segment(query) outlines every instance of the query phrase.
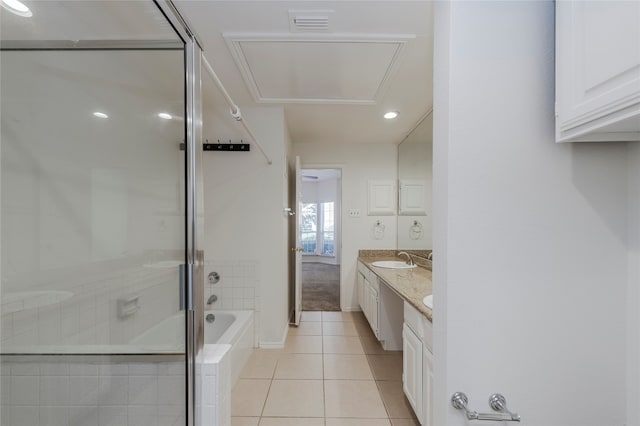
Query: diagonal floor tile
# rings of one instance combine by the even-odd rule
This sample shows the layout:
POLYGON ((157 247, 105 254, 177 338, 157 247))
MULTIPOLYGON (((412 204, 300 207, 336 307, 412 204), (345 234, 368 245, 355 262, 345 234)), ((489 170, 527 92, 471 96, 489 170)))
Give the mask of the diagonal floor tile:
POLYGON ((239 379, 232 392, 231 415, 235 417, 254 417, 261 416, 271 381, 272 380, 263 380, 239 379))
POLYGON ((402 380, 403 361, 402 356, 402 352, 392 352, 389 354, 380 355, 376 354, 371 354, 367 355, 368 360, 376 380, 402 380))
POLYGON ((310 321, 318 321, 318 322, 322 320, 322 315, 320 311, 303 311, 301 314, 301 322, 310 321))
POLYGON ((326 426, 391 426, 390 420, 386 419, 363 419, 341 418, 326 418, 326 426))
POLYGON ((386 418, 388 417, 378 390, 374 381, 331 380, 325 380, 324 384, 325 390, 326 417, 344 418, 386 418))
POLYGON ((258 423, 260 419, 259 417, 231 417, 231 426, 258 426, 258 423))
POLYGON ((309 335, 322 335, 322 322, 318 321, 311 321, 305 322, 301 321, 299 326, 289 326, 288 336, 309 335))
POLYGON ((323 380, 273 380, 263 413, 264 417, 324 417, 323 384, 323 380))
POLYGON ((302 335, 298 336, 288 336, 285 345, 284 352, 289 353, 322 353, 323 344, 322 340, 322 336, 305 336, 302 335))
POLYGON ((358 336, 359 334, 353 322, 323 322, 322 327, 322 331, 323 335, 331 335, 354 336, 358 336))
POLYGON ((373 376, 365 355, 345 354, 324 354, 324 378, 336 380, 374 380, 373 376))
POLYGON ((405 396, 404 393, 401 381, 376 381, 377 384, 389 417, 395 419, 397 418, 410 419, 415 417, 413 410, 405 396))
POLYGON ((359 338, 351 336, 323 336, 323 345, 324 353, 341 354, 365 354, 359 338))
POLYGON ((247 363, 243 369, 240 376, 241 378, 254 379, 272 379, 278 359, 285 352, 280 349, 254 349, 247 363))
POLYGON ((320 354, 284 354, 278 361, 274 377, 276 379, 323 379, 323 356, 320 354))
POLYGON ((322 322, 331 322, 335 321, 342 322, 353 322, 355 313, 353 312, 329 311, 322 311, 322 322))
POLYGON ((259 426, 325 426, 324 418, 295 418, 273 417, 263 417, 260 422, 259 426))

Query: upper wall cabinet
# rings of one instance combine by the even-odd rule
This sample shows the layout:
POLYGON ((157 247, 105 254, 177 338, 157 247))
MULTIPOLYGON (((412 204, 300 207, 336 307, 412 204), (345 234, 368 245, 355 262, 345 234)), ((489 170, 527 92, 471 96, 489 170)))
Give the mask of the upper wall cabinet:
POLYGON ((589 141, 640 141, 640 0, 624 1, 577 1, 561 0, 556 2, 556 142, 589 141))
POLYGON ((396 211, 395 207, 397 200, 395 181, 391 180, 368 180, 368 215, 395 215, 396 211))
POLYGON ((413 179, 399 179, 399 215, 426 215, 427 181, 425 180, 413 179))

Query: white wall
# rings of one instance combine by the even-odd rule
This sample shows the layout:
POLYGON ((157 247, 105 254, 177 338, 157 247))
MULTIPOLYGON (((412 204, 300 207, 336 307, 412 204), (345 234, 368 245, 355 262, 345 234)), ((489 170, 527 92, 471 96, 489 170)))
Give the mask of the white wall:
POLYGON ((524 425, 621 425, 625 423, 627 277, 626 216, 626 150, 622 144, 554 144, 554 2, 453 2, 436 2, 434 134, 434 289, 435 425, 467 425, 463 415, 452 408, 449 399, 454 391, 466 391, 471 410, 488 411, 487 399, 493 391, 505 394, 510 409, 521 413, 524 425))
POLYGON ((341 289, 341 309, 346 310, 359 310, 355 283, 358 249, 387 249, 396 247, 396 216, 367 216, 367 180, 388 179, 395 180, 397 176, 397 145, 388 144, 317 144, 296 142, 294 146, 295 153, 300 156, 304 168, 338 168, 342 170, 342 220, 341 289), (385 233, 383 239, 377 240, 372 237, 372 228, 377 219, 385 224, 385 233), (360 209, 360 217, 356 218, 349 217, 350 209, 360 209))
POLYGON ((631 141, 628 145, 627 167, 628 175, 628 247, 629 254, 628 261, 628 280, 626 293, 627 337, 627 399, 627 425, 640 425, 640 413, 638 409, 640 405, 640 279, 640 143, 631 141))
MULTIPOLYGON (((288 325, 287 217, 282 210, 287 206, 287 178, 288 174, 286 160, 288 141, 283 109, 279 107, 242 108, 242 113, 273 162, 270 166, 256 147, 252 146, 250 153, 236 152, 206 152, 203 159, 205 196, 205 261, 210 262, 255 262, 257 270, 259 294, 258 303, 260 314, 257 324, 261 345, 281 344, 288 325)), ((206 113, 204 120, 204 136, 210 140, 227 139, 225 132, 241 134, 238 130, 230 131, 227 117, 206 113)), ((221 282, 229 278, 221 274, 221 282)))

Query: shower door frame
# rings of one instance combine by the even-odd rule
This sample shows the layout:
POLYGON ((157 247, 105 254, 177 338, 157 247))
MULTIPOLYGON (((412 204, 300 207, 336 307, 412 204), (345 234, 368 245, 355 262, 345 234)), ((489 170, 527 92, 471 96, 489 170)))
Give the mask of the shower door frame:
POLYGON ((204 311, 203 260, 203 224, 198 222, 198 216, 202 221, 202 176, 201 157, 202 125, 201 67, 202 47, 195 34, 177 10, 171 0, 152 0, 163 14, 184 44, 162 40, 120 40, 75 42, 62 40, 50 41, 4 41, 0 43, 1 50, 94 50, 98 49, 111 50, 147 50, 184 49, 185 127, 185 140, 186 162, 185 166, 186 222, 186 269, 185 279, 181 286, 180 298, 184 303, 181 309, 185 311, 185 426, 200 426, 202 422, 200 412, 196 408, 201 406, 201 397, 198 365, 201 361, 201 356, 204 345, 203 329, 204 311))
POLYGON ((170 0, 153 0, 185 44, 185 118, 186 179, 186 262, 186 280, 181 297, 185 302, 184 308, 186 316, 185 327, 185 350, 186 366, 185 370, 186 426, 200 426, 202 422, 201 415, 196 408, 201 406, 201 392, 197 391, 201 388, 198 371, 204 342, 203 318, 204 312, 204 295, 203 280, 203 258, 202 244, 204 237, 201 232, 203 228, 198 222, 198 211, 203 207, 197 204, 204 202, 196 196, 201 188, 198 184, 202 179, 201 160, 201 151, 197 149, 202 143, 202 115, 201 70, 202 45, 188 24, 170 0))

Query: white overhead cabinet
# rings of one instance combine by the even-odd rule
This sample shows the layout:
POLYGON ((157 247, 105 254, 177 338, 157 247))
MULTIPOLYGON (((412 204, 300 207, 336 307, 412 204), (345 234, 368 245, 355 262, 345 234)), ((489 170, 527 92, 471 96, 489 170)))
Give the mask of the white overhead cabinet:
POLYGON ((397 194, 395 181, 391 180, 368 180, 368 215, 372 216, 385 215, 395 215, 396 213, 397 194))
POLYGON ((580 1, 558 0, 556 4, 556 142, 591 141, 640 141, 640 0, 623 1, 615 0, 580 1))
POLYGON ((426 215, 427 184, 427 180, 409 179, 399 179, 399 215, 411 215, 415 216, 422 215, 426 215))

